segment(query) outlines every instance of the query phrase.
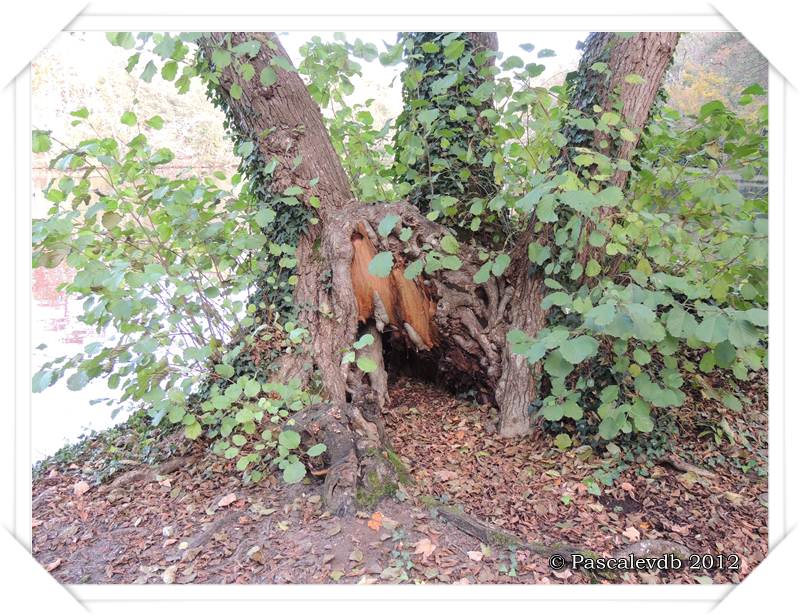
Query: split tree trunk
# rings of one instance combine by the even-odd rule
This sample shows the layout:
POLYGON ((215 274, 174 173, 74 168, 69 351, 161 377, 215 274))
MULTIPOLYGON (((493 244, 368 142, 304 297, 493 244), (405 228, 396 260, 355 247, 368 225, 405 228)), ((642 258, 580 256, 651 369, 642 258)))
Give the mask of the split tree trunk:
MULTIPOLYGON (((302 188, 306 207, 310 196, 319 198, 319 224, 308 227, 298 244, 295 304, 301 307, 300 322, 313 335, 304 352, 285 358, 278 377, 307 376, 312 368, 319 372, 328 404, 314 407, 294 416, 301 431, 329 445, 325 493, 329 507, 340 513, 353 511, 359 488, 392 473, 377 412, 387 399, 385 370, 382 361, 384 344, 437 367, 444 380, 480 391, 496 400, 500 410, 500 434, 509 438, 530 432, 529 407, 538 395, 541 367, 529 368, 524 357, 513 354, 505 336, 510 329, 520 329, 534 337, 545 325, 547 315, 540 305, 545 291, 541 272, 532 270, 526 253, 529 242, 548 243, 550 229, 535 235, 532 222, 521 235, 505 275, 476 286, 472 278, 481 265, 476 248, 463 241, 459 256, 463 264, 459 271, 443 270, 411 281, 404 277, 405 266, 422 255, 424 244, 437 249, 448 228, 427 219, 419 209, 408 203, 364 204, 354 199, 344 171, 332 146, 320 113, 297 74, 276 68, 278 81, 266 87, 257 80, 242 81, 231 67, 223 69, 218 90, 229 106, 237 131, 251 137, 266 161, 275 158, 280 162, 274 173, 273 192, 281 192, 293 184, 302 188), (377 372, 365 376, 354 364, 341 365, 343 351, 363 332, 374 333, 374 347, 363 350, 378 362, 377 372), (387 278, 376 278, 366 270, 373 256, 380 251, 391 251, 395 265, 387 278), (384 238, 374 231, 389 213, 401 218, 393 233, 384 238), (401 241, 397 233, 404 226, 413 232, 409 241, 401 241), (229 95, 233 82, 239 83, 243 94, 235 99, 229 95)), ((642 33, 624 41, 625 53, 611 51, 612 87, 630 71, 637 71, 650 83, 659 84, 674 46, 658 38, 661 33, 642 33), (655 56, 633 61, 627 54, 646 52, 655 56)), ((621 89, 628 126, 637 133, 644 127, 658 87, 643 90, 621 89)), ((263 43, 257 56, 249 60, 257 74, 276 56, 289 57, 272 33, 233 33, 231 44, 255 39, 263 43)), ((211 48, 223 42, 226 35, 215 33, 200 43, 209 58, 211 48)), ((630 157, 632 148, 621 148, 609 155, 630 157)))

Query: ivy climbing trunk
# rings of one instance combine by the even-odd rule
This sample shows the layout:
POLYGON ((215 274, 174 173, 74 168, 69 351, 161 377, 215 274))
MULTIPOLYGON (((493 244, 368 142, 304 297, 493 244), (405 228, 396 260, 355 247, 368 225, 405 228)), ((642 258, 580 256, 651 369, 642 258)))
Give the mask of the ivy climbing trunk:
MULTIPOLYGON (((223 67, 219 84, 210 84, 229 110, 228 119, 240 138, 254 143, 259 165, 273 166, 267 192, 272 195, 294 194, 300 203, 293 206, 313 213, 298 239, 294 304, 298 310, 298 322, 311 333, 300 352, 287 355, 278 364, 279 379, 318 373, 326 402, 295 415, 295 423, 310 441, 327 443, 326 497, 329 507, 339 513, 353 512, 358 494, 383 494, 399 474, 381 430, 380 413, 388 398, 384 357, 402 357, 407 361, 428 363, 453 386, 476 391, 498 402, 502 437, 522 436, 531 430, 530 408, 540 395, 541 366, 529 366, 525 357, 514 353, 506 333, 516 328, 533 337, 547 324, 548 312, 542 307, 545 274, 529 260, 529 244, 553 245, 551 225, 537 224, 533 219, 512 246, 510 264, 503 273, 478 284, 473 280, 485 261, 481 254, 491 239, 460 226, 459 266, 406 276, 406 269, 432 250, 447 253, 444 241, 454 230, 425 216, 431 204, 420 194, 416 202, 365 204, 355 199, 318 110, 274 33, 211 34, 200 43, 206 58, 213 62, 215 47, 256 39, 261 43, 258 53, 249 59, 256 76, 266 71, 267 79, 242 80, 231 67, 223 67), (365 374, 355 362, 342 364, 343 353, 365 332, 375 341, 357 354, 369 357, 377 368, 365 374), (384 272, 370 270, 373 257, 383 255, 384 272), (386 219, 396 221, 388 234, 376 231, 386 219)), ((659 34, 642 33, 623 40, 613 35, 593 35, 586 54, 607 58, 610 73, 594 102, 574 101, 581 109, 596 116, 594 106, 620 105, 629 129, 638 135, 644 126, 675 44, 659 34), (647 86, 625 82, 628 71, 638 71, 647 86), (619 87, 620 102, 612 103, 612 93, 619 87)), ((487 179, 486 167, 465 156, 470 166, 436 176, 446 184, 439 194, 495 193, 499 187, 472 176, 487 179)), ((564 151, 567 166, 574 147, 601 149, 607 157, 630 159, 633 147, 605 145, 580 132, 573 132, 564 151)), ((466 39, 478 50, 488 49, 497 39, 485 34, 466 39)), ((481 127, 474 147, 489 148, 487 127, 481 127)), ((428 170, 430 159, 419 169, 406 168, 413 175, 428 170)), ((585 60, 577 74, 591 80, 585 60)), ((579 80, 572 97, 582 93, 579 80)))

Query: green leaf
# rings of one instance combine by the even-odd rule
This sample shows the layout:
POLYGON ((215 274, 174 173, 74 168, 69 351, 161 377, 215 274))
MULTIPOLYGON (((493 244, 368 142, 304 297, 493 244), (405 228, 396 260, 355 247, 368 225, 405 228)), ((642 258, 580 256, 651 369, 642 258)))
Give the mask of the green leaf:
POLYGON ((212 51, 212 61, 215 66, 217 70, 222 70, 231 64, 232 57, 230 52, 221 48, 217 48, 212 51))
POLYGON ((52 374, 49 370, 41 370, 35 374, 32 379, 32 393, 39 393, 43 391, 51 384, 52 374))
POLYGON ((434 96, 442 94, 455 84, 459 75, 457 72, 452 72, 440 78, 433 81, 430 86, 431 92, 434 96))
POLYGON ((768 327, 768 314, 767 310, 753 308, 748 310, 743 313, 744 318, 754 325, 761 327, 768 327))
POLYGON ((267 207, 262 207, 255 215, 255 220, 257 224, 261 227, 266 227, 270 225, 275 219, 276 215, 275 211, 267 207))
POLYGON ((393 263, 393 256, 391 252, 387 251, 379 252, 373 257, 368 266, 368 272, 374 276, 381 278, 385 278, 388 277, 392 269, 393 263))
POLYGON ((372 359, 366 356, 362 356, 357 359, 356 364, 361 371, 366 373, 370 373, 376 370, 378 367, 377 363, 372 359))
POLYGON ((572 440, 570 436, 564 433, 560 433, 560 434, 556 436, 554 440, 554 444, 561 450, 565 450, 572 445, 572 440))
POLYGON ((85 387, 89 380, 88 374, 84 371, 80 370, 71 375, 67 380, 67 387, 72 391, 76 391, 80 390, 85 387))
POLYGON ((585 190, 574 190, 570 191, 565 191, 559 195, 559 200, 566 205, 585 215, 591 214, 592 209, 600 205, 600 201, 597 196, 585 190))
POLYGON ((393 230, 400 218, 399 216, 393 214, 389 214, 384 217, 379 224, 377 231, 379 235, 383 237, 387 237, 393 230))
POLYGON ((115 212, 105 212, 101 218, 101 223, 107 230, 111 230, 117 226, 122 219, 122 216, 115 212))
POLYGON ((38 130, 34 130, 32 133, 32 151, 36 153, 48 152, 52 144, 52 142, 48 132, 38 130))
POLYGON ((648 352, 640 348, 634 349, 633 356, 634 360, 638 364, 642 366, 648 364, 651 360, 651 356, 648 352))
POLYGON ((500 253, 495 259, 491 267, 491 271, 494 276, 498 277, 502 275, 505 271, 510 263, 511 259, 509 255, 504 253, 500 253))
POLYGON ((161 116, 156 115, 147 120, 146 123, 149 127, 159 130, 164 126, 164 122, 161 116))
POLYGON ((416 260, 407 266, 404 271, 404 277, 408 280, 412 280, 422 273, 422 271, 426 261, 422 258, 416 260))
POLYGON ((311 457, 315 457, 320 455, 328 449, 324 443, 319 443, 314 445, 307 450, 307 455, 311 457))
POLYGON ((562 343, 559 348, 561 354, 563 358, 572 364, 578 364, 590 357, 596 354, 599 347, 598 341, 590 336, 582 335, 575 338, 570 339, 562 343))
POLYGON ((450 254, 458 254, 460 247, 459 242, 452 235, 448 234, 441 238, 440 244, 442 249, 446 252, 450 254))
POLYGON ((243 92, 241 86, 237 83, 233 83, 230 88, 229 92, 231 96, 234 100, 239 100, 241 97, 243 92))
POLYGON ((306 469, 304 463, 297 461, 287 465, 283 470, 282 476, 284 481, 288 484, 292 484, 300 482, 306 476, 306 469))
POLYGON ((434 108, 435 109, 427 109, 419 113, 418 116, 419 121, 429 127, 434 120, 439 116, 439 110, 434 108))
POLYGON ((202 427, 199 422, 195 421, 196 422, 190 424, 186 426, 184 431, 186 438, 193 440, 200 436, 202 432, 202 427))
POLYGON ((542 308, 547 309, 554 305, 562 307, 570 305, 572 303, 571 296, 562 291, 557 291, 546 296, 542 302, 542 308))
POLYGON ((275 83, 277 80, 277 75, 275 70, 268 66, 263 68, 260 74, 260 81, 263 86, 268 87, 275 83))
POLYGON ((565 360, 558 350, 549 353, 544 363, 544 367, 548 374, 557 378, 565 378, 573 369, 573 364, 565 360))
POLYGON ((133 126, 137 123, 137 118, 135 114, 130 111, 125 111, 120 118, 120 122, 125 125, 129 126, 133 126))
POLYGON ((697 327, 697 323, 692 315, 679 306, 674 306, 667 315, 666 326, 667 331, 675 338, 694 336, 697 327))
POLYGON ((161 71, 161 75, 164 80, 169 81, 173 80, 177 74, 178 66, 177 62, 170 60, 163 65, 161 71))
POLYGON ((293 430, 284 430, 278 435, 278 440, 279 444, 289 450, 296 448, 300 445, 301 437, 299 433, 293 430))
POLYGON ((215 372, 224 378, 231 378, 234 374, 234 370, 233 366, 225 364, 215 364, 215 372))
POLYGON ((544 264, 550 256, 551 252, 549 246, 544 246, 535 241, 528 244, 528 257, 530 261, 540 265, 544 264))
POLYGON ((270 61, 270 63, 288 72, 295 72, 296 70, 289 59, 283 56, 273 56, 270 61))
POLYGON ((728 338, 730 323, 728 319, 722 313, 717 314, 710 314, 704 318, 701 324, 697 327, 696 334, 698 339, 709 344, 717 344, 728 338))
POLYGON ((488 261, 481 266, 481 267, 473 276, 473 282, 477 284, 482 284, 488 281, 491 275, 492 261, 488 261))

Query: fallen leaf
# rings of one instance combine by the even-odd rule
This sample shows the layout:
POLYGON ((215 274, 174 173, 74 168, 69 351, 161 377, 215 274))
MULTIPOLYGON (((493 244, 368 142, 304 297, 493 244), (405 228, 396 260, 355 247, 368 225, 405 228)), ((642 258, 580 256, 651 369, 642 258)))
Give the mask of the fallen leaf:
POLYGON ((344 575, 344 571, 340 570, 335 570, 330 573, 331 580, 332 579, 338 582, 344 575))
POLYGON ((735 493, 730 491, 725 491, 724 495, 735 507, 739 507, 742 504, 744 497, 740 494, 735 493))
POLYGON ((414 544, 415 546, 415 554, 421 554, 424 561, 434 552, 437 546, 431 542, 430 538, 424 537, 414 544))
POLYGON ((247 552, 247 556, 252 560, 261 564, 265 564, 266 560, 262 550, 261 546, 257 545, 250 548, 247 552))
POLYGON ((364 559, 363 553, 361 550, 355 549, 357 550, 353 550, 349 556, 349 560, 355 562, 360 562, 364 559))
POLYGON ((166 568, 162 574, 162 579, 165 584, 170 584, 174 583, 177 569, 177 565, 173 565, 166 568))
POLYGON ((472 560, 478 562, 482 560, 483 558, 483 553, 480 551, 467 551, 467 556, 472 560))
POLYGON ((634 492, 634 488, 633 485, 628 482, 622 482, 620 485, 621 488, 626 491, 632 493, 634 492))
POLYGON ((434 476, 441 481, 449 481, 458 477, 458 475, 456 472, 444 469, 446 470, 438 470, 434 472, 434 476))
POLYGON ((46 565, 45 566, 46 571, 50 572, 57 568, 61 563, 62 562, 60 558, 57 558, 57 559, 50 563, 46 565))
POLYGON ((558 572, 553 572, 553 575, 558 578, 564 580, 569 579, 572 575, 572 571, 568 568, 558 572))
POLYGON ((629 539, 631 541, 639 541, 641 537, 640 532, 636 528, 631 526, 626 529, 626 530, 622 532, 622 535, 629 539))
POLYGON ((229 505, 235 501, 237 497, 235 493, 231 493, 222 497, 217 503, 219 507, 224 507, 229 505))
POLYGON ((39 526, 44 523, 42 522, 44 521, 34 518, 33 518, 32 521, 31 525, 33 529, 34 528, 39 526))
POLYGON ((376 531, 380 529, 382 525, 384 515, 380 512, 374 512, 370 518, 367 523, 368 527, 376 531))
POLYGON ((90 485, 85 481, 79 481, 73 485, 73 491, 76 496, 80 496, 90 490, 90 485))

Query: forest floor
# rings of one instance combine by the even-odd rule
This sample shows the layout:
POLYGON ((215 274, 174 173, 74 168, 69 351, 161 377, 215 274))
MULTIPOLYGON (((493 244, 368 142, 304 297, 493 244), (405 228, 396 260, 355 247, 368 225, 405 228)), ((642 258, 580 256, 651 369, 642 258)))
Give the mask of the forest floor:
POLYGON ((668 420, 681 429, 631 443, 602 450, 586 446, 559 451, 553 444, 553 435, 539 429, 534 437, 507 441, 497 439, 489 409, 453 397, 433 386, 401 378, 391 389, 392 403, 386 413, 387 431, 395 450, 407 466, 414 482, 403 485, 396 495, 351 518, 333 518, 322 508, 320 479, 288 486, 269 476, 258 485, 244 486, 232 463, 212 454, 205 443, 177 440, 156 446, 130 426, 94 436, 36 466, 33 490, 33 556, 62 583, 465 583, 724 583, 741 581, 767 553, 767 405, 765 376, 752 383, 746 410, 736 413, 711 400, 691 399, 668 420), (442 504, 460 504, 466 512, 532 542, 568 542, 608 555, 622 547, 647 539, 665 539, 684 545, 692 554, 739 555, 739 570, 630 571, 608 580, 580 571, 551 571, 546 557, 519 548, 486 545, 447 522, 435 509, 442 504), (169 454, 193 457, 172 471, 159 476, 142 463, 143 452, 163 458, 169 454), (665 451, 714 473, 682 471, 657 459, 665 451))

